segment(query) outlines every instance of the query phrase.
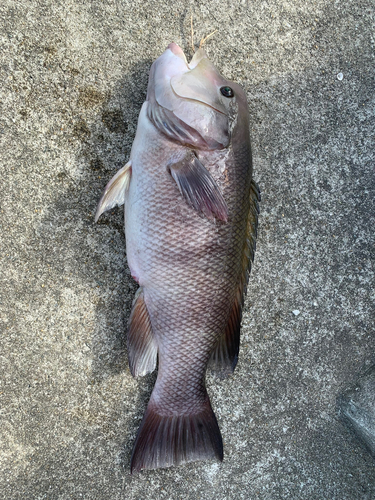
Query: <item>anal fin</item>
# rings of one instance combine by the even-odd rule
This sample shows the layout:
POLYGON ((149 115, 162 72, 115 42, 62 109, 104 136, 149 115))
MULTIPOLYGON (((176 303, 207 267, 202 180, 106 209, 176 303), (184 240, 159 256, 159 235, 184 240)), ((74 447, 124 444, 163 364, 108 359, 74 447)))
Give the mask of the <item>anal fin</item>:
POLYGON ((246 239, 244 245, 242 261, 242 270, 235 298, 230 313, 226 329, 220 338, 211 355, 210 366, 218 376, 225 377, 233 372, 237 364, 240 344, 240 331, 242 316, 242 310, 252 263, 254 259, 254 255, 256 247, 257 228, 258 224, 259 204, 261 199, 259 187, 252 179, 250 189, 250 209, 248 215, 246 239))
POLYGON ((128 324, 128 335, 127 339, 128 345, 128 356, 130 371, 134 377, 142 376, 153 371, 156 367, 157 355, 157 345, 153 333, 150 319, 144 299, 143 288, 139 287, 133 302, 133 305, 128 324))

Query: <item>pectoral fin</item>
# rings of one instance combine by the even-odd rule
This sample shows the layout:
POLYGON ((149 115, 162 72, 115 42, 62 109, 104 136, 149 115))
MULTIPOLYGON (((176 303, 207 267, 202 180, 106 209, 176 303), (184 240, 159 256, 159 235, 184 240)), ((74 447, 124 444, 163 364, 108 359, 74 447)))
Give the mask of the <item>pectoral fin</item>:
POLYGON ((119 206, 124 204, 125 194, 129 186, 131 177, 131 163, 130 161, 121 169, 120 169, 107 185, 101 198, 99 202, 95 217, 95 222, 97 222, 101 214, 117 205, 119 206))
POLYGON ((217 218, 222 221, 226 222, 228 217, 228 209, 225 201, 216 182, 208 171, 193 153, 189 152, 183 159, 175 163, 169 165, 170 172, 178 187, 181 193, 189 204, 198 212, 202 214, 209 219, 217 218))

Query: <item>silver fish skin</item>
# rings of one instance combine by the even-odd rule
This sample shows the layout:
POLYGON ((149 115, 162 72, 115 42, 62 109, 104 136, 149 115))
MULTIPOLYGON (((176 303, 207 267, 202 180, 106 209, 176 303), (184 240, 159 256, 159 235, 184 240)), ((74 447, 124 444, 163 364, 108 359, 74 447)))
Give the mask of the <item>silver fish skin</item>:
POLYGON ((99 203, 96 219, 106 210, 124 202, 127 259, 132 275, 140 286, 134 300, 128 328, 128 351, 130 370, 135 377, 154 371, 158 359, 157 379, 135 442, 131 463, 131 472, 175 465, 191 461, 215 458, 223 460, 223 444, 217 421, 212 409, 205 385, 205 375, 208 364, 222 377, 233 372, 238 359, 242 307, 252 261, 254 256, 260 197, 259 189, 252 179, 252 163, 249 132, 249 112, 245 93, 240 86, 223 78, 202 49, 198 50, 189 64, 179 46, 173 42, 151 67, 147 96, 141 110, 129 161, 108 184, 99 203))

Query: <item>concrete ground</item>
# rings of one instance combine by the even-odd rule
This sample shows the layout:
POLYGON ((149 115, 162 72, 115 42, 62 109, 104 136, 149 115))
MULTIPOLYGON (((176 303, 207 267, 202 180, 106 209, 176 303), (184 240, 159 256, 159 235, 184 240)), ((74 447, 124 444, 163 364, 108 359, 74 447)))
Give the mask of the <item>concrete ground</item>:
POLYGON ((370 0, 347 1, 259 0, 158 2, 153 0, 115 1, 5 0, 1 1, 0 103, 1 176, 0 221, 1 225, 0 456, 0 497, 6 499, 259 499, 358 500, 375 498, 375 461, 337 417, 337 398, 375 361, 374 308, 374 61, 374 3, 370 0), (144 100, 150 63, 174 40, 190 53, 190 11, 194 17, 195 42, 215 29, 219 32, 207 42, 207 52, 224 75, 239 82, 246 89, 250 108, 255 178, 263 191, 258 246, 245 307, 240 358, 235 374, 226 381, 208 376, 208 387, 224 440, 225 462, 199 462, 175 468, 129 475, 130 452, 155 376, 133 381, 127 365, 125 329, 136 286, 126 265, 122 210, 116 208, 95 225, 92 216, 104 185, 129 156, 140 107, 144 100))

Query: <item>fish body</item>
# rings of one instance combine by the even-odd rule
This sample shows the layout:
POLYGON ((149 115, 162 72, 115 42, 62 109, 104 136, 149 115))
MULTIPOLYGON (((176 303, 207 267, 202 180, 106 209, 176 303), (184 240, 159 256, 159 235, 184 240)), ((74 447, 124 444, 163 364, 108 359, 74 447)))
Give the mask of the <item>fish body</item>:
POLYGON ((164 54, 155 61, 151 69, 147 97, 142 107, 129 162, 108 185, 99 204, 97 215, 117 204, 124 203, 127 258, 132 275, 140 285, 129 320, 128 351, 130 368, 134 377, 154 370, 158 358, 158 373, 156 382, 134 446, 131 467, 132 471, 177 465, 185 462, 216 457, 222 461, 223 449, 220 431, 205 388, 205 374, 209 361, 215 371, 225 375, 233 371, 238 359, 241 312, 251 264, 254 255, 258 212, 259 191, 252 179, 252 165, 249 132, 249 116, 245 93, 238 85, 223 78, 209 60, 203 50, 199 48, 189 65, 182 51, 176 44, 170 44, 164 54))

